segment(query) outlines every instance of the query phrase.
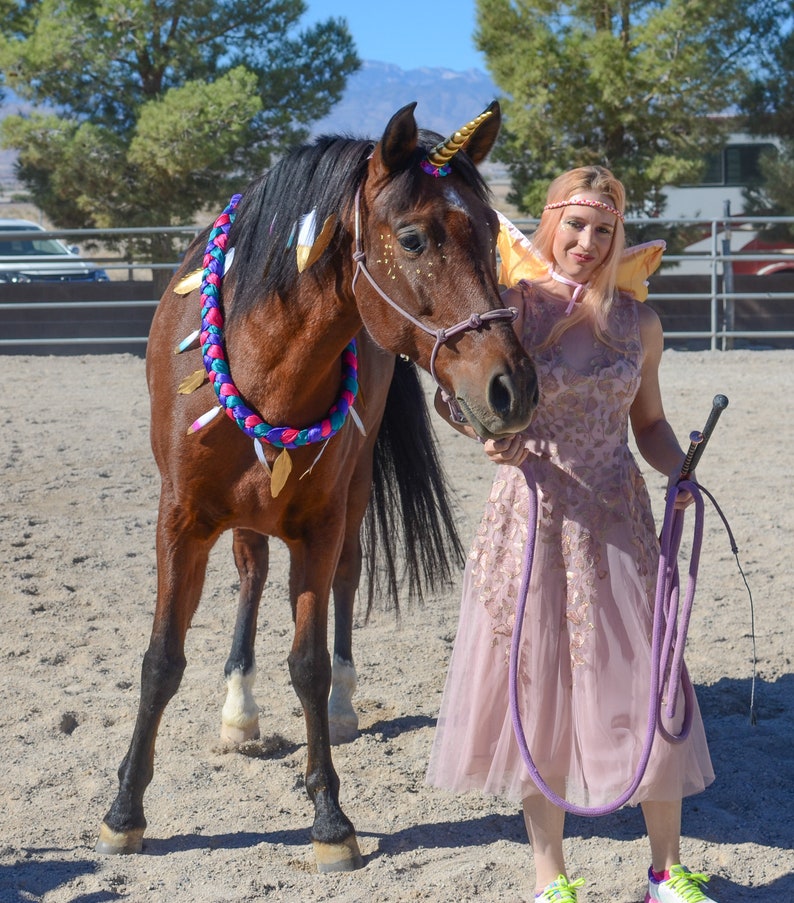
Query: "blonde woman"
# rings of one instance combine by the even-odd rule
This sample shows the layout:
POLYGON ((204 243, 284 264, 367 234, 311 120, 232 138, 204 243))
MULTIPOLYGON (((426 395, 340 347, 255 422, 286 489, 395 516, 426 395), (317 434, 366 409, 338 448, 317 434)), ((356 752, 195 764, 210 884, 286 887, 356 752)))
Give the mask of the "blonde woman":
MULTIPOLYGON (((628 446, 629 423, 644 460, 676 483, 685 456, 665 416, 657 373, 663 348, 662 328, 656 312, 616 289, 617 270, 624 248, 624 188, 608 169, 592 165, 567 172, 552 182, 532 247, 542 265, 536 278, 521 281, 504 294, 505 305, 520 309, 516 327, 540 374, 540 404, 530 426, 522 435, 484 442, 484 453, 499 467, 466 567, 459 625, 428 770, 429 784, 460 792, 477 790, 521 803, 534 859, 537 900, 575 903, 583 880, 569 881, 563 855, 564 811, 542 794, 530 776, 515 739, 508 699, 508 665, 527 530, 528 486, 520 465, 537 491, 538 509, 536 549, 524 620, 517 696, 528 747, 544 782, 558 795, 579 806, 605 807, 632 784, 647 730, 651 663, 650 639, 659 549, 647 488, 628 446)), ((651 847, 646 900, 668 903, 715 903, 704 891, 707 878, 680 865, 681 800, 704 789, 714 778, 697 704, 687 740, 675 745, 657 735, 643 779, 628 802, 642 807, 651 847)), ((635 877, 617 874, 616 881, 629 884, 635 877)), ((682 494, 676 504, 684 506, 692 499, 682 494)), ((443 417, 447 407, 437 398, 437 408, 443 417)), ((474 438, 468 426, 452 425, 474 438)))

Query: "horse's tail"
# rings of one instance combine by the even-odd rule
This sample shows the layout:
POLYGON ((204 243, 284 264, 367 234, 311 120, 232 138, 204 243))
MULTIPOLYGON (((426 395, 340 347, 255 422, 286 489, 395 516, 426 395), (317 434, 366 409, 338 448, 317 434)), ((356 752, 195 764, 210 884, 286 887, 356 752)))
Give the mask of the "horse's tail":
POLYGON ((399 610, 399 591, 403 591, 410 601, 423 602, 425 592, 450 584, 462 565, 464 556, 449 498, 450 490, 437 453, 437 440, 430 422, 427 403, 415 365, 397 357, 381 426, 374 449, 372 492, 362 532, 368 573, 368 615, 377 593, 399 610), (398 556, 403 558, 403 567, 398 570, 398 556))

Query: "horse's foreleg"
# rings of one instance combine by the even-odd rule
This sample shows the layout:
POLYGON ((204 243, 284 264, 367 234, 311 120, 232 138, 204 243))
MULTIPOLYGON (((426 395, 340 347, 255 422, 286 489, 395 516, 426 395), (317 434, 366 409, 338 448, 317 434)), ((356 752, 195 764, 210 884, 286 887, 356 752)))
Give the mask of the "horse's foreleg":
POLYGON ((334 613, 334 650, 332 666, 332 687, 328 705, 330 740, 334 745, 350 742, 358 736, 358 716, 352 704, 352 698, 357 686, 357 676, 352 653, 352 632, 355 595, 359 584, 361 572, 361 545, 357 528, 346 538, 333 583, 334 613))
POLYGON ((256 674, 255 651, 255 640, 259 605, 268 570, 269 557, 267 536, 248 530, 234 529, 233 553, 240 580, 240 594, 236 621, 230 654, 224 669, 227 685, 227 694, 222 713, 221 739, 237 744, 260 737, 259 710, 253 695, 253 686, 256 674))
POLYGON ((186 664, 184 649, 185 636, 199 600, 204 579, 210 543, 191 543, 171 536, 166 538, 158 521, 157 557, 158 561, 158 596, 151 638, 143 660, 141 674, 141 692, 137 718, 130 746, 119 768, 119 791, 101 826, 96 851, 102 853, 134 853, 141 851, 146 822, 143 805, 144 793, 152 778, 156 735, 166 705, 178 689, 186 664))
POLYGON ((334 564, 318 552, 318 546, 307 540, 306 546, 292 547, 291 593, 295 626, 295 633, 288 661, 292 683, 303 707, 307 733, 306 789, 315 807, 315 817, 311 832, 318 872, 353 871, 363 865, 353 826, 339 805, 339 780, 332 763, 328 723, 328 701, 331 682, 331 668, 327 645, 327 625, 330 576, 334 564))

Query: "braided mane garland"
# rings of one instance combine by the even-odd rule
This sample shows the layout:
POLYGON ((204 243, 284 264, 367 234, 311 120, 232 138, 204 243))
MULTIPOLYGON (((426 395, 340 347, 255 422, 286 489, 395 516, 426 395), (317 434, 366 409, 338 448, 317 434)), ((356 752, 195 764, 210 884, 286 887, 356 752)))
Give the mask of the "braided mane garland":
POLYGON ((220 292, 225 266, 229 232, 235 217, 235 209, 243 195, 236 194, 214 224, 204 253, 201 289, 201 323, 200 340, 205 369, 222 408, 241 430, 254 439, 258 457, 262 458, 260 442, 283 449, 294 448, 326 440, 336 434, 343 425, 358 393, 356 339, 352 339, 342 354, 342 385, 339 397, 324 419, 309 427, 299 429, 283 426, 272 426, 247 406, 232 379, 223 336, 224 318, 220 303, 220 292))

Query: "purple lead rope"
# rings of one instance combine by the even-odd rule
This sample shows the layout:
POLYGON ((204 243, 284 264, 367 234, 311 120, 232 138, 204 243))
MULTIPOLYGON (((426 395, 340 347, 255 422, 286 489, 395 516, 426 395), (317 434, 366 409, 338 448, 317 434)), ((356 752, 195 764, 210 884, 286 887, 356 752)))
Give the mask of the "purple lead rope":
POLYGON ((651 753, 657 729, 668 742, 680 742, 686 738, 691 726, 695 701, 694 690, 682 660, 695 589, 703 531, 703 499, 698 485, 690 480, 681 480, 668 494, 660 543, 660 553, 653 621, 651 656, 651 674, 646 735, 635 775, 628 788, 610 804, 591 808, 574 805, 556 794, 543 780, 529 750, 520 716, 518 702, 518 672, 522 627, 534 556, 538 507, 536 489, 526 467, 521 466, 529 487, 528 532, 512 642, 509 669, 509 696, 512 724, 522 757, 532 779, 544 796, 557 806, 573 814, 584 816, 599 816, 608 814, 625 805, 635 792, 643 779, 651 753), (686 593, 679 615, 680 584, 677 561, 683 527, 684 511, 674 509, 678 492, 690 492, 695 502, 695 522, 686 593), (664 688, 663 674, 673 651, 667 690, 666 716, 673 719, 679 687, 683 692, 685 708, 681 732, 672 735, 663 725, 661 718, 661 699, 664 688))

